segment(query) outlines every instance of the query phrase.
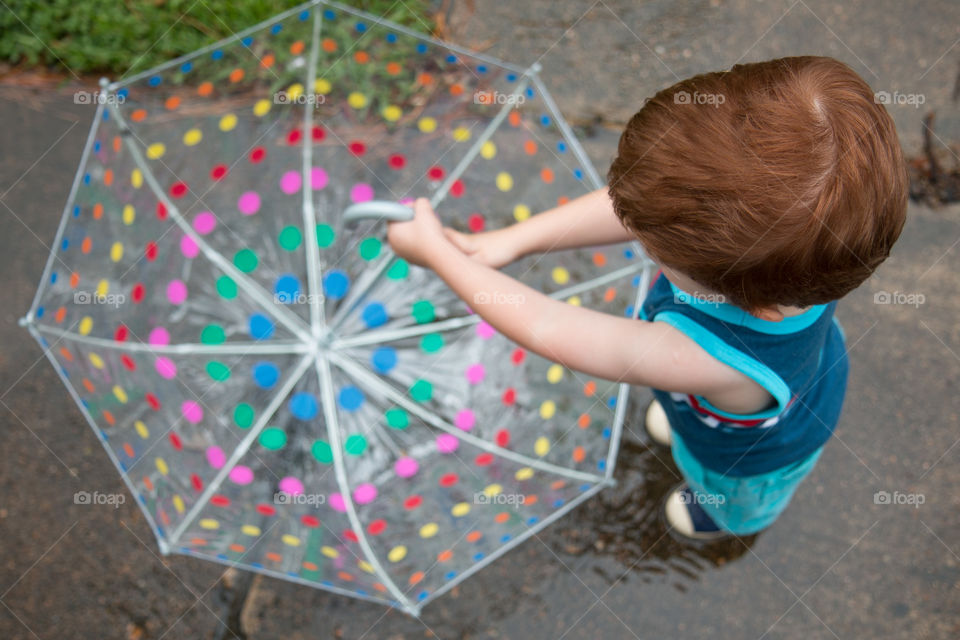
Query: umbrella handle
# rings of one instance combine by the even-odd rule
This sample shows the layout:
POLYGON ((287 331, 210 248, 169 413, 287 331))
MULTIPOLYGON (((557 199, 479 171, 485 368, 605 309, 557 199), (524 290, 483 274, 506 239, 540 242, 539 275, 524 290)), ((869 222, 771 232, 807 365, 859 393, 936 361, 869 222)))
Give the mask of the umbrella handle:
POLYGON ((366 202, 354 204, 346 208, 343 213, 343 219, 345 226, 363 219, 381 219, 389 221, 407 221, 412 219, 414 215, 413 209, 409 206, 389 201, 374 200, 366 202))

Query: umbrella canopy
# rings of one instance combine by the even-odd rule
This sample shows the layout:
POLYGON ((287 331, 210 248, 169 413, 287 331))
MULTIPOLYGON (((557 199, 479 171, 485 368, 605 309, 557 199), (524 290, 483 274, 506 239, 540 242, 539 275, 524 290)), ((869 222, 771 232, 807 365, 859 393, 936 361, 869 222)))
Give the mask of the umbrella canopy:
MULTIPOLYGON (((24 322, 39 341, 130 488, 164 553, 182 553, 404 608, 412 612, 612 482, 628 387, 587 378, 517 347, 476 316, 434 275, 393 256, 381 221, 345 225, 342 212, 353 204, 428 195, 446 225, 472 232, 504 226, 600 187, 601 181, 538 76, 539 67, 520 68, 469 52, 340 4, 314 1, 159 68, 102 86, 93 126, 36 299, 24 322)), ((633 245, 526 257, 506 270, 552 296, 610 313, 634 315, 652 265, 633 245)))

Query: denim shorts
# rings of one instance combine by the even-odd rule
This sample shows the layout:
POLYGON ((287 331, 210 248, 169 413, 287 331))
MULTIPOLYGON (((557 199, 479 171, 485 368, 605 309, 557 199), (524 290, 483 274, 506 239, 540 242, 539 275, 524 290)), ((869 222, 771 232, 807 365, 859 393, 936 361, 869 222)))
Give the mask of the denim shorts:
POLYGON ((781 468, 758 475, 742 477, 729 476, 706 468, 694 458, 677 434, 672 432, 672 456, 700 506, 722 529, 738 535, 749 535, 768 527, 785 510, 798 486, 814 467, 823 450, 823 446, 806 458, 781 468))

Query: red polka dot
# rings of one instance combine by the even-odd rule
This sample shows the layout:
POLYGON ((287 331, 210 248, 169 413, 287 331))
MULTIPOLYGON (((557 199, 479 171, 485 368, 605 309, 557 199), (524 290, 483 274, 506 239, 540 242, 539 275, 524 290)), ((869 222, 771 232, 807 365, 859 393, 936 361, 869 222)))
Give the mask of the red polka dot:
POLYGON ((511 360, 513 364, 518 365, 524 361, 525 357, 525 352, 522 348, 518 348, 513 351, 511 356, 511 360))
POLYGON ((422 503, 422 497, 418 495, 414 495, 407 498, 404 502, 404 507, 408 510, 412 510, 418 508, 422 503))
POLYGON ((358 542, 358 537, 351 529, 347 529, 342 532, 342 537, 347 540, 354 543, 358 542))
POLYGON ((454 181, 450 189, 450 193, 453 197, 458 198, 463 196, 465 191, 464 185, 462 180, 458 180, 454 181))
POLYGON ((326 132, 322 127, 318 126, 313 126, 311 130, 311 136, 312 140, 317 141, 322 141, 326 136, 326 132))
POLYGON ((261 503, 256 506, 256 511, 262 515, 268 516, 272 516, 276 514, 275 508, 269 504, 261 503))
POLYGON ((406 165, 406 161, 405 157, 401 154, 394 154, 389 157, 388 162, 390 167, 397 170, 402 169, 406 165))
POLYGON ((442 180, 445 175, 445 171, 442 167, 434 165, 430 167, 427 171, 427 176, 432 180, 442 180))
POLYGON ((158 219, 163 220, 167 219, 167 210, 165 206, 162 202, 158 202, 156 209, 156 215, 158 219))
POLYGON ((485 219, 481 214, 477 213, 472 213, 468 218, 468 227, 471 232, 477 233, 483 231, 485 227, 485 219))
POLYGON ((179 198, 185 195, 188 191, 188 187, 186 183, 182 182, 176 182, 171 186, 170 191, 173 198, 179 198))
POLYGON ((156 411, 159 411, 161 407, 161 404, 154 394, 148 392, 145 395, 145 399, 151 408, 156 411))
POLYGON ((290 131, 287 135, 287 143, 291 145, 297 144, 302 139, 302 134, 299 129, 295 129, 290 131))
POLYGON ((385 530, 387 526, 385 521, 381 519, 378 519, 371 522, 368 526, 368 532, 372 535, 378 535, 385 530))
POLYGON ((516 400, 516 392, 514 388, 509 388, 504 391, 502 398, 502 403, 508 406, 513 405, 516 400))
POLYGON ((366 151, 366 147, 364 143, 360 141, 353 141, 349 143, 348 147, 351 153, 357 156, 363 155, 366 151))
POLYGON ((215 506, 222 507, 226 507, 230 505, 230 499, 226 496, 218 494, 211 497, 210 502, 215 506))
POLYGON ((203 490, 204 485, 202 479, 196 474, 191 474, 191 484, 195 490, 195 491, 199 492, 203 490))
POLYGON ((136 283, 133 287, 131 292, 131 296, 134 303, 138 303, 142 301, 144 297, 145 293, 145 286, 141 283, 136 283))
POLYGON ((220 164, 213 167, 210 174, 212 180, 219 180, 226 176, 228 172, 227 165, 220 164))
POLYGON ((494 459, 492 453, 483 453, 476 456, 475 460, 475 464, 479 466, 486 466, 492 463, 494 459))
POLYGON ((249 158, 252 163, 259 163, 265 158, 266 154, 266 150, 262 147, 258 146, 251 150, 249 158))
POLYGON ((145 248, 145 256, 148 261, 153 261, 156 259, 158 251, 155 243, 151 241, 152 242, 148 242, 145 248))
POLYGON ((136 370, 136 364, 133 360, 129 355, 125 354, 121 356, 121 361, 124 367, 131 371, 136 370))
POLYGON ((169 440, 174 449, 179 451, 183 449, 182 441, 176 433, 169 433, 169 440))
POLYGON ((452 486, 458 482, 459 478, 457 474, 451 472, 444 475, 440 477, 438 484, 441 486, 446 487, 452 486))
POLYGON ((314 516, 308 515, 303 515, 300 519, 303 525, 309 528, 314 528, 319 527, 320 523, 319 519, 314 516))
POLYGON ((129 331, 127 327, 121 324, 116 328, 114 335, 114 340, 120 342, 124 342, 127 338, 129 334, 129 331))
POLYGON ((495 443, 500 447, 508 447, 510 440, 510 435, 508 430, 504 429, 497 430, 495 437, 495 443))

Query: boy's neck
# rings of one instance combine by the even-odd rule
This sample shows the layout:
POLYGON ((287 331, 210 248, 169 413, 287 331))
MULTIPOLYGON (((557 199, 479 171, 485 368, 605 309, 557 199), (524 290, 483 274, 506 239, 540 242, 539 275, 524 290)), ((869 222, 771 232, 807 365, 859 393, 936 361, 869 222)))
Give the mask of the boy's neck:
MULTIPOLYGON (((720 295, 703 287, 687 276, 661 264, 661 270, 672 284, 692 297, 697 298, 715 298, 720 295)), ((785 318, 799 315, 806 312, 809 308, 781 305, 775 307, 766 308, 757 313, 750 314, 767 321, 778 322, 785 318)))

